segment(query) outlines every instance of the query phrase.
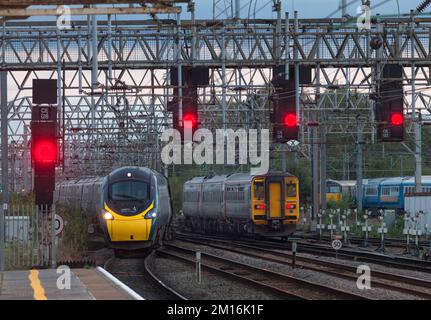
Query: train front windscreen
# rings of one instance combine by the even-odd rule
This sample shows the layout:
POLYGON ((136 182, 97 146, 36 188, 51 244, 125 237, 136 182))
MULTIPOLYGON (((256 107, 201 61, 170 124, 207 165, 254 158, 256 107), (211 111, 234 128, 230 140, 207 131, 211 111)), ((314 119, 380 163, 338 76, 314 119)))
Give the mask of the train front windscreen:
POLYGON ((151 188, 150 184, 144 181, 134 180, 123 180, 121 181, 113 182, 109 188, 109 202, 112 209, 122 215, 133 215, 137 214, 147 208, 152 203, 151 194, 151 188))
POLYGON ((110 196, 111 200, 116 201, 131 201, 148 202, 150 199, 150 190, 149 186, 146 182, 140 181, 121 181, 112 184, 111 189, 110 196))

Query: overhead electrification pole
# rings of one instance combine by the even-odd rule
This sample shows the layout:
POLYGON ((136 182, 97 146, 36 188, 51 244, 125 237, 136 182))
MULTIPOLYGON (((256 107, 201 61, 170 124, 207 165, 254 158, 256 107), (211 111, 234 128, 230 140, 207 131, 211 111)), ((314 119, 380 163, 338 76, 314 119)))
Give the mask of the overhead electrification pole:
POLYGON ((1 166, 2 182, 2 207, 0 211, 0 271, 4 271, 5 265, 4 246, 5 248, 5 218, 7 214, 8 210, 9 191, 8 170, 8 118, 7 95, 7 71, 0 71, 0 91, 1 99, 0 97, 1 113, 1 158, 2 162, 1 166))
MULTIPOLYGON (((93 15, 91 18, 91 44, 92 58, 91 81, 91 140, 93 144, 95 144, 97 135, 96 134, 96 104, 95 91, 98 87, 98 46, 97 23, 97 16, 93 15)), ((96 174, 96 170, 97 166, 96 161, 96 155, 93 155, 93 174, 96 174)), ((94 9, 97 6, 93 5, 94 9)))
MULTIPOLYGON (((422 147, 421 124, 421 118, 420 111, 416 114, 416 93, 415 64, 416 63, 412 62, 411 67, 411 90, 412 100, 411 104, 412 114, 412 118, 414 129, 415 153, 415 192, 422 192, 422 180, 421 182, 422 174, 422 147)), ((415 42, 414 37, 410 37, 411 39, 411 53, 413 60, 415 56, 415 42)), ((415 28, 414 15, 413 9, 411 12, 411 28, 410 32, 413 34, 415 28)))
POLYGON ((240 19, 240 11, 241 7, 240 0, 235 0, 235 18, 236 20, 240 19))
POLYGON ((346 0, 341 0, 341 3, 340 4, 342 17, 344 17, 345 16, 347 12, 347 7, 346 9, 347 5, 346 0))
POLYGON ((362 187, 363 177, 363 143, 364 145, 363 136, 363 130, 362 126, 358 123, 357 144, 357 154, 356 175, 356 182, 357 188, 356 192, 357 196, 357 209, 358 213, 362 213, 362 205, 363 191, 362 187))

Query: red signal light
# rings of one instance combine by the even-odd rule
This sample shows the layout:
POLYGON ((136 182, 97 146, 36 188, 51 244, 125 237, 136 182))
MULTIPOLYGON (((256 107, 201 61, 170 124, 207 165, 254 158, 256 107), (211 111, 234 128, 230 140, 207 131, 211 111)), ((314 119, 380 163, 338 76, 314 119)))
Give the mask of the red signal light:
POLYGON ((397 126, 399 126, 403 124, 404 119, 402 114, 400 113, 395 113, 391 115, 391 124, 397 126))
POLYGON ((56 162, 57 160, 57 146, 55 142, 47 140, 43 140, 45 141, 38 141, 35 145, 33 149, 33 158, 35 162, 56 162))
POLYGON ((286 209, 295 209, 296 205, 295 207, 295 204, 292 204, 286 203, 285 206, 286 209))
POLYGON ((196 114, 192 113, 185 113, 183 116, 183 124, 184 128, 195 128, 197 123, 197 118, 196 114))
POLYGON ((285 115, 284 120, 284 124, 288 127, 295 127, 297 124, 297 118, 295 113, 289 113, 285 115))
POLYGON ((256 204, 255 207, 255 209, 260 210, 264 210, 265 208, 265 204, 256 204))

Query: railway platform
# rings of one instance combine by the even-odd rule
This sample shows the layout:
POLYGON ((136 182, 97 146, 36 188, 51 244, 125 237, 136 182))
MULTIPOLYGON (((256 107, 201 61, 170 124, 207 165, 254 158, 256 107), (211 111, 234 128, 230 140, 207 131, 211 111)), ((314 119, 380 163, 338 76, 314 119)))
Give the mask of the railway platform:
POLYGON ((70 273, 62 276, 56 269, 29 270, 17 271, 6 271, 0 273, 0 300, 139 300, 144 299, 135 292, 103 269, 99 267, 91 269, 70 269, 70 273))

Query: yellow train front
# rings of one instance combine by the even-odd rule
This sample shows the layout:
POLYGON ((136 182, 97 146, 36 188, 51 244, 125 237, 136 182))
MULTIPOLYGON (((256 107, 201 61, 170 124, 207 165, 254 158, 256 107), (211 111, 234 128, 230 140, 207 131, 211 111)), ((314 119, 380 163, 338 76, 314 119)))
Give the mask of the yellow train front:
POLYGON ((328 179, 326 182, 326 199, 327 203, 332 202, 336 203, 342 201, 344 196, 348 196, 353 199, 355 198, 356 194, 356 181, 352 180, 335 180, 328 179))
POLYGON ((290 174, 279 172, 270 172, 265 175, 254 175, 240 173, 236 174, 208 177, 197 177, 185 182, 183 190, 183 212, 187 229, 207 232, 245 234, 251 234, 269 237, 287 237, 295 231, 299 212, 299 201, 298 178, 290 174))
POLYGON ((123 249, 132 250, 152 247, 154 244, 161 243, 169 226, 171 217, 171 210, 168 186, 166 178, 160 174, 147 168, 131 167, 127 167, 118 169, 109 174, 102 185, 100 206, 101 210, 99 217, 106 243, 113 249, 123 249))

